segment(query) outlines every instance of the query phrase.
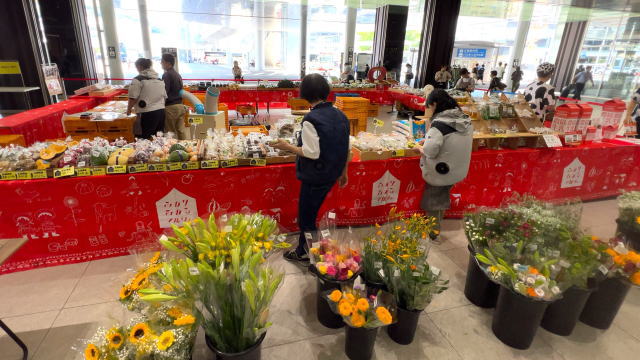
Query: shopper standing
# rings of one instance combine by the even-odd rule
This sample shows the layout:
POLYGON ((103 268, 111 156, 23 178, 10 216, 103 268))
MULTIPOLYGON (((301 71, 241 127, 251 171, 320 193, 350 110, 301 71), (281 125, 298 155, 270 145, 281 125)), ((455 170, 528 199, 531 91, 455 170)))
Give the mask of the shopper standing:
POLYGON ((151 136, 164 131, 165 115, 165 102, 167 95, 164 82, 158 78, 158 73, 151 68, 152 64, 151 59, 139 58, 135 63, 136 68, 139 73, 132 81, 129 87, 128 94, 127 116, 134 110, 138 116, 134 128, 134 134, 139 137, 146 139, 151 139, 151 136))
POLYGON ((430 236, 435 243, 439 242, 440 227, 445 210, 450 209, 450 191, 453 185, 463 180, 467 175, 470 163, 473 137, 473 127, 470 119, 459 107, 456 101, 452 98, 443 89, 435 89, 428 97, 425 104, 427 112, 432 112, 430 128, 426 135, 426 140, 423 146, 418 147, 421 153, 420 166, 422 170, 422 176, 426 184, 421 203, 421 208, 437 219, 437 228, 430 236))
POLYGON ((505 62, 504 67, 502 63, 503 62, 499 62, 497 70, 498 77, 501 81, 503 79, 505 71, 506 64, 505 62))
POLYGON ((239 66, 239 65, 238 61, 234 61, 233 64, 232 73, 236 82, 240 82, 243 83, 242 69, 239 66))
POLYGON ((409 86, 414 76, 413 72, 412 71, 412 65, 407 63, 406 66, 405 80, 405 84, 409 86))
POLYGON ((491 80, 488 91, 490 92, 495 91, 503 91, 506 87, 506 85, 501 82, 497 75, 498 75, 497 71, 494 70, 490 72, 491 80))
POLYGON ((300 97, 308 101, 312 107, 311 111, 303 118, 301 135, 296 147, 283 140, 279 140, 273 147, 292 152, 297 155, 296 168, 296 176, 301 182, 301 186, 298 211, 298 222, 300 230, 300 236, 296 249, 285 253, 285 259, 306 264, 309 263, 305 233, 317 231, 316 222, 318 212, 327 195, 337 181, 342 188, 348 181, 347 174, 350 128, 349 122, 345 115, 326 100, 330 92, 330 87, 327 81, 319 74, 311 74, 304 77, 300 86, 300 97))
POLYGON ((175 57, 171 54, 162 54, 161 65, 164 71, 162 79, 164 81, 167 98, 165 102, 165 122, 164 131, 174 133, 179 140, 185 140, 190 138, 184 121, 184 117, 186 113, 186 109, 182 102, 182 98, 180 92, 183 88, 182 79, 180 75, 175 69, 175 57))
POLYGON ((587 66, 585 71, 579 73, 574 77, 575 89, 573 99, 581 100, 581 94, 584 90, 585 86, 587 82, 591 82, 593 87, 593 79, 591 71, 593 66, 587 66))
POLYGON ((523 76, 523 72, 521 70, 520 66, 517 66, 515 70, 511 75, 512 85, 511 89, 514 93, 518 90, 523 76))
POLYGON ((460 71, 460 78, 456 84, 454 89, 471 92, 474 91, 475 87, 475 80, 471 77, 469 72, 466 68, 462 68, 460 71))
POLYGON ((472 77, 476 80, 478 79, 478 74, 479 64, 476 63, 473 67, 471 73, 472 73, 472 77))
POLYGON ((480 68, 478 70, 478 79, 484 86, 484 79, 483 81, 485 70, 485 66, 483 63, 480 68))
POLYGON ((555 65, 546 62, 538 65, 537 72, 538 80, 526 86, 524 94, 525 94, 525 99, 541 121, 545 121, 547 115, 551 115, 555 108, 556 101, 555 88, 546 82, 549 81, 555 70, 555 65))
POLYGON ((448 87, 449 82, 452 78, 451 74, 448 70, 448 66, 444 65, 441 68, 435 75, 436 88, 447 89, 448 87))

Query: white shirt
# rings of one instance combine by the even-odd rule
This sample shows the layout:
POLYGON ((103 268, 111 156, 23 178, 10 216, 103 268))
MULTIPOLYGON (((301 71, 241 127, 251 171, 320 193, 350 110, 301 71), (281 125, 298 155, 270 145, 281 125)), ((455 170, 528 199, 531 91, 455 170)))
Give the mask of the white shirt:
POLYGON ((140 113, 149 112, 165 108, 165 101, 167 97, 164 81, 157 79, 153 79, 138 81, 140 80, 134 78, 129 87, 128 94, 128 98, 137 100, 135 104, 135 112, 140 113), (140 101, 144 101, 147 105, 143 108, 139 106, 140 101))
POLYGON ((320 140, 316 130, 312 123, 306 121, 302 123, 302 130, 301 134, 302 140, 302 152, 304 157, 314 160, 317 160, 320 156, 320 140))
POLYGON ((467 91, 471 91, 475 89, 475 80, 471 77, 468 78, 460 77, 455 87, 455 89, 467 91))

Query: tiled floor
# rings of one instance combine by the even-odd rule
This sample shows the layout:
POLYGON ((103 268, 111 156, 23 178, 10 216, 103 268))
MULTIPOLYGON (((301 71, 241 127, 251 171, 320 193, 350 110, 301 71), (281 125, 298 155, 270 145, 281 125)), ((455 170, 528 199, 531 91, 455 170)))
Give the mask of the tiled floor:
MULTIPOLYGON (((375 350, 375 359, 586 359, 634 359, 640 352, 640 289, 632 289, 613 326, 608 331, 602 331, 580 324, 570 337, 561 337, 540 329, 531 349, 525 351, 515 350, 504 345, 493 335, 490 328, 492 311, 481 309, 469 304, 463 293, 468 254, 460 220, 446 220, 443 229, 444 242, 434 248, 430 255, 430 262, 441 269, 451 279, 451 288, 437 297, 421 317, 415 341, 406 347, 391 342, 385 331, 380 331, 375 350)), ((98 326, 126 320, 130 315, 116 300, 120 284, 130 276, 126 271, 137 267, 135 256, 128 256, 23 272, 0 276, 0 316, 29 346, 31 359, 46 360, 81 359, 78 349, 82 346, 82 339, 90 337, 98 326)), ((279 257, 269 259, 274 265, 281 266, 287 275, 273 303, 271 317, 273 324, 263 344, 263 359, 324 359, 346 359, 343 353, 344 331, 324 328, 315 318, 315 278, 279 257)), ((614 233, 615 201, 609 200, 584 204, 583 222, 596 236, 610 236, 614 233)), ((20 351, 5 334, 0 336, 0 360, 21 359, 20 351)), ((211 356, 200 333, 194 359, 209 359, 211 356)), ((359 228, 356 233, 367 232, 368 228, 359 228)))

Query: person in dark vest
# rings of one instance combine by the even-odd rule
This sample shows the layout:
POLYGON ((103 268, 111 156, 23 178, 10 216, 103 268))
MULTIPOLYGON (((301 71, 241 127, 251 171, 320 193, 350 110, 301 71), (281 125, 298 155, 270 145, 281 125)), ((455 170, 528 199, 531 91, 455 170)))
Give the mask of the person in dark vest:
POLYGON ((304 77, 300 86, 300 96, 311 104, 312 110, 302 119, 302 130, 296 147, 281 139, 272 147, 292 152, 297 155, 296 168, 296 175, 301 184, 298 213, 298 222, 300 229, 299 242, 296 249, 285 253, 285 259, 299 262, 305 265, 309 264, 308 248, 306 241, 305 233, 311 233, 317 230, 316 221, 319 210, 326 197, 336 182, 342 187, 346 186, 348 180, 347 173, 349 146, 350 126, 347 117, 330 103, 326 101, 330 92, 328 81, 319 74, 311 74, 304 77))

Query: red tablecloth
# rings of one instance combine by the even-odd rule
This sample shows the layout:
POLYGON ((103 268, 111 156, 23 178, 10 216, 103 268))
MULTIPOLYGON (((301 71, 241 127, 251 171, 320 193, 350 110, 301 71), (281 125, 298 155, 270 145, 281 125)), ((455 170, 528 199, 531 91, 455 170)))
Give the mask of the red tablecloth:
POLYGON ((99 104, 92 98, 81 98, 79 99, 71 99, 47 106, 23 112, 0 119, 0 134, 22 134, 25 138, 26 144, 30 145, 35 142, 64 137, 64 133, 61 120, 64 113, 76 113, 85 111, 99 104))
MULTIPOLYGON (((232 104, 232 108, 235 104, 244 103, 252 103, 256 102, 265 103, 277 103, 275 102, 285 103, 291 98, 295 98, 299 97, 299 89, 258 89, 256 90, 222 90, 220 94, 219 102, 223 103, 232 104)), ((368 99, 375 104, 392 104, 387 91, 381 90, 370 89, 368 90, 335 90, 330 93, 328 101, 335 101, 335 95, 341 93, 356 93, 363 97, 368 99)))
POLYGON ((419 105, 425 103, 425 98, 415 95, 403 93, 392 91, 388 91, 388 97, 395 101, 399 102, 404 106, 410 109, 421 111, 424 111, 425 109, 424 105, 419 105))
MULTIPOLYGON (((127 254, 131 247, 155 243, 162 223, 186 220, 213 212, 259 211, 275 217, 286 230, 295 230, 299 187, 293 164, 263 167, 184 171, 60 179, 0 182, 0 238, 28 236, 29 241, 0 268, 1 273, 127 254)), ((484 150, 473 153, 468 177, 452 189, 452 209, 449 215, 458 215, 481 206, 497 206, 515 192, 532 194, 547 200, 579 198, 585 200, 615 196, 620 190, 640 189, 640 146, 612 143, 557 149, 484 150)), ((339 225, 383 222, 390 207, 397 205, 400 210, 418 211, 424 185, 416 157, 381 161, 351 162, 349 169, 349 185, 344 189, 335 188, 330 194, 321 213, 335 208, 339 225)))

